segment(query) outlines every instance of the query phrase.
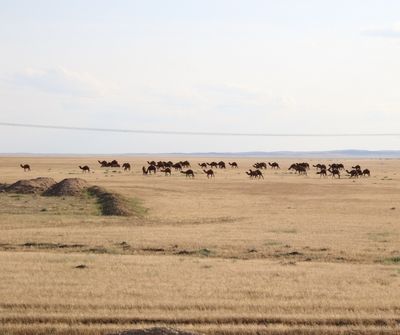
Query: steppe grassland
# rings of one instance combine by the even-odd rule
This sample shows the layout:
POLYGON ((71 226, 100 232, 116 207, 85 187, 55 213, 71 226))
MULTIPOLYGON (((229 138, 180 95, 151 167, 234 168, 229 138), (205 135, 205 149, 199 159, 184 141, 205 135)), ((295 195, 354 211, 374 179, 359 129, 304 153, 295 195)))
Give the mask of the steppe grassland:
MULTIPOLYGON (((142 176, 141 168, 147 158, 139 157, 111 157, 134 164, 132 172, 123 172, 118 169, 100 169, 95 157, 76 157, 72 158, 0 158, 0 183, 11 183, 19 179, 46 176, 59 180, 69 177, 83 177, 91 183, 122 194, 136 203, 138 213, 135 218, 101 217, 94 201, 90 198, 64 199, 4 194, 0 195, 0 316, 0 327, 8 333, 59 333, 94 334, 113 330, 164 324, 175 327, 209 333, 306 333, 325 334, 352 331, 362 333, 399 333, 400 295, 400 180, 397 174, 400 164, 399 160, 342 160, 347 168, 357 163, 372 170, 371 178, 347 179, 319 178, 312 168, 307 177, 295 175, 286 171, 290 163, 298 160, 276 159, 283 169, 276 171, 267 169, 264 180, 250 180, 244 173, 257 159, 236 159, 240 169, 217 170, 215 180, 208 180, 196 163, 217 159, 205 158, 189 159, 197 173, 193 181, 178 173, 171 175, 142 176), (83 174, 77 167, 87 163, 95 173, 83 174), (18 164, 31 163, 32 171, 25 174, 18 164), (85 269, 75 269, 80 264, 86 264, 85 269)), ((179 157, 153 157, 177 161, 179 157)), ((311 164, 331 160, 308 160, 311 164)))

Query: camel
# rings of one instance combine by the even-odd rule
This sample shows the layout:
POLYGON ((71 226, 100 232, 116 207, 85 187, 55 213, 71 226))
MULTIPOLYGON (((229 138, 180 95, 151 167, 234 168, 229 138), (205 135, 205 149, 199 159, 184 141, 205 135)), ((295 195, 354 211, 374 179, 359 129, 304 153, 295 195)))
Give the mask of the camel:
POLYGON ((326 166, 327 165, 323 164, 318 163, 318 164, 312 166, 315 167, 320 170, 321 170, 325 169, 326 171, 326 166))
POLYGON ((346 170, 345 170, 350 177, 351 178, 355 177, 358 178, 359 174, 358 170, 354 170, 354 169, 350 171, 346 170))
POLYGON ((225 162, 221 161, 218 163, 218 167, 221 169, 225 169, 226 167, 226 166, 225 162))
POLYGON ((214 177, 215 179, 215 175, 213 170, 211 169, 207 170, 203 170, 203 171, 207 176, 207 178, 212 178, 214 177))
POLYGON ((160 171, 165 173, 165 176, 170 175, 171 175, 171 169, 169 168, 164 168, 166 169, 161 169, 160 171))
POLYGON ((207 163, 203 163, 205 162, 201 163, 198 163, 199 166, 203 169, 207 168, 207 163))
POLYGON ((340 163, 332 163, 334 164, 329 164, 329 168, 333 169, 344 170, 344 165, 340 163))
POLYGON ((268 162, 268 165, 271 166, 272 169, 280 169, 280 167, 278 163, 277 162, 273 162, 273 163, 268 162))
POLYGON ((364 169, 362 172, 363 176, 367 176, 370 177, 370 170, 368 169, 364 169))
POLYGON ((102 161, 98 160, 98 161, 102 168, 104 167, 108 167, 109 165, 109 163, 108 162, 104 160, 102 161))
POLYGON ((338 168, 330 168, 326 171, 329 171, 331 174, 332 178, 335 178, 335 176, 338 176, 339 180, 340 178, 340 172, 338 168))
POLYGON ((320 171, 316 172, 316 173, 320 175, 320 179, 323 175, 325 178, 327 176, 327 172, 326 169, 321 169, 320 171))
POLYGON ((30 166, 29 164, 20 164, 21 168, 25 169, 24 170, 24 172, 29 171, 31 171, 30 166))
POLYGON ((143 166, 142 169, 143 175, 147 175, 148 173, 147 169, 143 166))
POLYGON ((256 162, 253 166, 254 168, 259 169, 267 169, 267 164, 263 162, 256 162))
POLYGON ((196 177, 194 176, 194 172, 190 169, 185 171, 180 171, 181 173, 186 175, 186 178, 190 177, 192 178, 196 177))
POLYGON ((176 163, 171 166, 176 170, 174 171, 181 171, 182 169, 182 165, 180 163, 176 163))
POLYGON ((355 165, 357 166, 352 166, 352 169, 359 170, 361 169, 360 165, 355 165))
POLYGON ((217 168, 218 167, 218 163, 216 162, 210 162, 212 163, 208 163, 206 164, 212 168, 217 168))
POLYGON ((233 168, 238 168, 238 164, 235 162, 230 163, 232 162, 228 162, 229 165, 233 168))
POLYGON ((90 168, 86 165, 84 166, 83 167, 81 166, 78 167, 82 170, 83 173, 88 172, 90 172, 90 168))
POLYGON ((131 165, 128 163, 124 163, 122 166, 124 170, 125 171, 129 170, 130 172, 131 168, 131 165))
POLYGON ((295 163, 291 165, 288 170, 295 170, 295 174, 296 173, 307 175, 306 166, 307 163, 295 163))
POLYGON ((185 160, 186 161, 181 161, 180 164, 181 164, 183 168, 190 168, 191 166, 189 161, 185 160))
POLYGON ((154 165, 155 167, 156 163, 154 160, 150 162, 148 161, 147 160, 148 165, 154 165))
POLYGON ((254 171, 250 169, 248 173, 246 170, 246 174, 250 176, 251 179, 255 178, 262 179, 260 178, 264 179, 264 177, 261 171, 257 169, 257 170, 254 171))
POLYGON ((147 173, 150 174, 153 172, 153 174, 156 174, 157 169, 155 165, 150 165, 147 169, 147 173))

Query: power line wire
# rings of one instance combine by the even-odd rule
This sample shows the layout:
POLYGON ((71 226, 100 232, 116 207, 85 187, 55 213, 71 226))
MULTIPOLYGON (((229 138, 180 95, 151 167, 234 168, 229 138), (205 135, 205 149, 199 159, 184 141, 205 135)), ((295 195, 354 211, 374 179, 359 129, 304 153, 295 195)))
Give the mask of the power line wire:
POLYGON ((230 136, 253 137, 389 137, 400 136, 400 133, 321 133, 251 133, 229 132, 212 132, 190 131, 175 131, 153 130, 126 129, 114 128, 79 127, 71 126, 50 125, 22 123, 0 122, 0 126, 46 129, 80 131, 103 132, 124 133, 147 134, 170 135, 208 136, 230 136))

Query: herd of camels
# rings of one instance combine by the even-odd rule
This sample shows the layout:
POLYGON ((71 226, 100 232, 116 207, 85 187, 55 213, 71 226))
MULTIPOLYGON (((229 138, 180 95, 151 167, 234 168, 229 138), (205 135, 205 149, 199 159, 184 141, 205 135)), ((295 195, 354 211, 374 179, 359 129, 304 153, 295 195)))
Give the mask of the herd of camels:
MULTIPOLYGON (((171 175, 173 171, 183 174, 188 178, 195 178, 196 171, 194 172, 189 161, 185 160, 174 163, 171 161, 147 161, 148 167, 143 166, 142 171, 143 175, 150 175, 159 172, 163 173, 167 176, 171 175)), ((346 173, 349 178, 354 178, 370 176, 371 174, 369 169, 362 169, 360 165, 352 166, 350 170, 345 169, 343 163, 334 163, 326 165, 320 163, 311 166, 316 169, 316 174, 322 177, 340 178, 342 174, 346 173)), ((280 170, 280 165, 276 162, 256 162, 251 166, 256 170, 250 169, 244 172, 252 179, 265 179, 262 170, 266 170, 268 166, 273 170, 280 170)), ((227 164, 223 161, 217 162, 213 161, 209 163, 207 162, 197 163, 207 178, 215 178, 215 174, 214 169, 227 169, 227 164)), ((310 164, 306 162, 292 163, 287 171, 294 171, 295 174, 302 175, 307 175, 310 168, 310 164)), ((131 164, 127 163, 119 164, 117 160, 113 160, 109 162, 104 160, 98 162, 101 168, 121 168, 125 171, 131 171, 131 164)), ((88 173, 92 171, 87 164, 78 168, 84 173, 88 173)), ((26 172, 31 170, 30 164, 20 164, 20 167, 26 172)), ((238 169, 238 162, 228 162, 228 166, 233 169, 238 169)))

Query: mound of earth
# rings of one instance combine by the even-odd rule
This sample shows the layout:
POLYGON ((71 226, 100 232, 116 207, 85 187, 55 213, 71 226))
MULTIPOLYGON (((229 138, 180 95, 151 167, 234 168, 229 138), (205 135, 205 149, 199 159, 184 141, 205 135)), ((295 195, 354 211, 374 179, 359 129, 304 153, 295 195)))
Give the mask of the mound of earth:
POLYGON ((57 183, 51 178, 39 177, 39 178, 27 180, 20 180, 13 184, 5 188, 5 191, 12 193, 25 194, 39 194, 44 192, 57 183))
POLYGON ((121 196, 121 195, 109 192, 103 188, 97 186, 93 186, 88 188, 88 192, 92 195, 96 197, 101 207, 102 215, 119 216, 130 216, 134 214, 128 200, 121 196))
POLYGON ((74 196, 82 194, 83 191, 88 188, 88 184, 85 180, 78 178, 69 178, 65 179, 60 182, 53 185, 44 192, 43 195, 48 196, 74 196))
POLYGON ((181 331, 169 328, 161 327, 154 327, 156 328, 143 329, 129 330, 111 334, 109 335, 195 335, 197 334, 189 332, 183 331, 181 331))

